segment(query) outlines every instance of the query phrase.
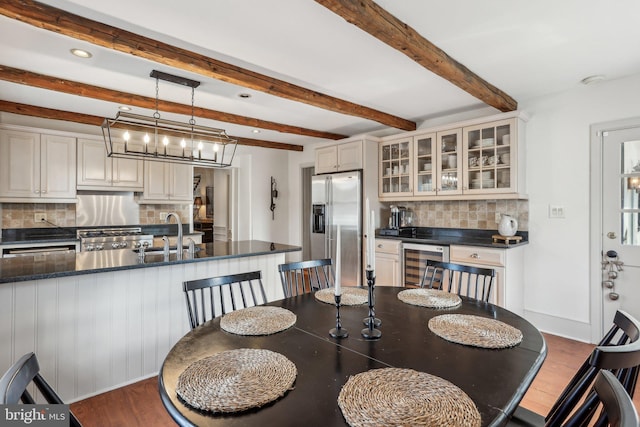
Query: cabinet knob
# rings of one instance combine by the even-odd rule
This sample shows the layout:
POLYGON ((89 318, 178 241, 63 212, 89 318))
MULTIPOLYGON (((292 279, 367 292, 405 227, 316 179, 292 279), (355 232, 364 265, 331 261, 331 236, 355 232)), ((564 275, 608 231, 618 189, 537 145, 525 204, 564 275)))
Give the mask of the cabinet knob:
POLYGON ((47 192, 46 190, 42 190, 41 193, 43 194, 47 192))
POLYGON ((382 248, 384 246, 382 244, 378 244, 377 246, 378 248, 382 248))
POLYGON ((480 257, 478 253, 472 253, 470 256, 470 257, 475 259, 479 259, 480 257))

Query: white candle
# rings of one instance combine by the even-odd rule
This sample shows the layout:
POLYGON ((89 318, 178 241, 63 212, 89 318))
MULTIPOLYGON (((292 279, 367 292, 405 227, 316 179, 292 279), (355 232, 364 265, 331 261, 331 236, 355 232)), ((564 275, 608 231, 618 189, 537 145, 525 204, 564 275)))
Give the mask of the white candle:
POLYGON ((372 263, 373 254, 370 248, 374 247, 371 244, 373 237, 370 233, 371 226, 370 209, 369 198, 367 198, 366 201, 365 218, 366 216, 366 228, 365 228, 367 235, 366 255, 366 259, 367 269, 372 263))
POLYGON ((370 214, 369 225, 370 223, 370 228, 369 233, 371 237, 370 240, 370 250, 372 254, 371 259, 370 266, 371 270, 375 270, 375 215, 373 210, 371 210, 370 214))
POLYGON ((340 278, 341 274, 341 264, 340 260, 341 256, 341 237, 340 224, 337 227, 336 249, 336 253, 335 278, 335 295, 340 297, 341 293, 341 282, 340 278))

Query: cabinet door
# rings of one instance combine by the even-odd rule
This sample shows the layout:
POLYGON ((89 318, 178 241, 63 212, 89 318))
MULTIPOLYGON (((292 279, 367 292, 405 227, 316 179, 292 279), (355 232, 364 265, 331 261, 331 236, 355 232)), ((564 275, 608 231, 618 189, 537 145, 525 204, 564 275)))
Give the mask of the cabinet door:
POLYGON ((330 146, 317 149, 315 153, 315 174, 324 173, 329 173, 337 171, 337 146, 330 146))
POLYGON ((436 133, 431 133, 414 137, 414 145, 413 149, 414 155, 414 182, 413 186, 415 195, 436 195, 436 182, 435 175, 436 165, 439 160, 438 153, 436 149, 436 133))
POLYGON ((145 177, 144 182, 143 200, 165 201, 169 199, 170 191, 170 178, 169 174, 170 164, 168 163, 153 161, 145 161, 144 170, 145 177))
POLYGON ((362 169, 363 151, 362 141, 356 141, 351 143, 339 144, 337 147, 337 170, 342 171, 362 169))
POLYGON ((462 129, 455 129, 437 133, 437 151, 440 155, 440 159, 436 162, 437 195, 447 195, 462 194, 462 133, 462 129))
POLYGON ((412 137, 408 137, 400 139, 381 143, 379 156, 380 160, 379 177, 380 177, 379 188, 380 197, 399 196, 409 196, 413 195, 411 174, 412 176, 412 137))
POLYGON ((75 138, 70 137, 47 135, 42 135, 40 144, 41 158, 41 179, 40 192, 41 198, 51 198, 56 199, 76 197, 76 142, 75 138))
POLYGON ((107 157, 105 146, 103 141, 84 139, 78 139, 77 156, 78 156, 77 173, 77 189, 95 189, 104 188, 108 189, 111 187, 112 175, 112 165, 111 158, 107 157))
POLYGON ((505 193, 516 192, 516 175, 515 171, 516 155, 515 124, 516 118, 464 128, 465 164, 465 193, 474 194, 505 193))
POLYGON ((0 197, 40 198, 40 135, 36 133, 23 132, 19 131, 1 130, 0 135, 0 197))
POLYGON ((399 279, 400 274, 399 271, 399 263, 397 257, 376 253, 376 286, 400 286, 399 279))
POLYGON ((113 187, 122 188, 126 188, 133 191, 141 191, 144 187, 144 163, 142 160, 115 158, 113 158, 112 169, 113 183, 113 187))
POLYGON ((169 200, 178 201, 193 202, 193 167, 185 164, 176 164, 172 163, 170 166, 170 185, 169 200))

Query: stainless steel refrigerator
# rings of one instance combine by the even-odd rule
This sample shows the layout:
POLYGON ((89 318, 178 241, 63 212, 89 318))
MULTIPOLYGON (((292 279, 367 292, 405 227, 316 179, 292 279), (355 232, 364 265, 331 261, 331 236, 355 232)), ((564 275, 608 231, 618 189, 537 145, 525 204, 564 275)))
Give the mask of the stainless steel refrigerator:
POLYGON ((360 286, 362 282, 362 220, 361 216, 362 208, 362 180, 360 171, 312 176, 312 183, 311 259, 331 258, 335 266, 337 228, 340 224, 341 242, 341 284, 345 286, 360 286))

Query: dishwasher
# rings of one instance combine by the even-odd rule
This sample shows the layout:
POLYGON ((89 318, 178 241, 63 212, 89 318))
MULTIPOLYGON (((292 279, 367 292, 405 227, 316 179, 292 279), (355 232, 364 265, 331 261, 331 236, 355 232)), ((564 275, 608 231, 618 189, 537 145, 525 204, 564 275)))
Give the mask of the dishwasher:
POLYGON ((449 246, 412 243, 403 243, 402 247, 403 267, 403 278, 404 286, 419 286, 426 268, 426 260, 449 262, 449 246))

